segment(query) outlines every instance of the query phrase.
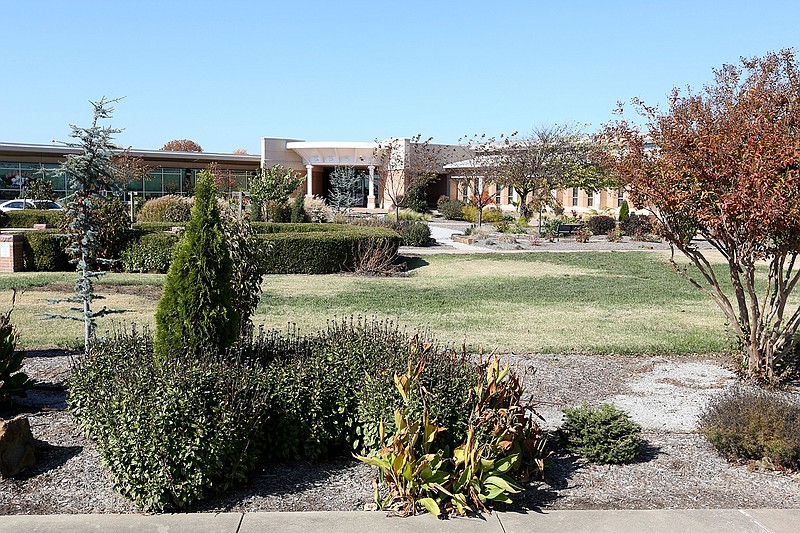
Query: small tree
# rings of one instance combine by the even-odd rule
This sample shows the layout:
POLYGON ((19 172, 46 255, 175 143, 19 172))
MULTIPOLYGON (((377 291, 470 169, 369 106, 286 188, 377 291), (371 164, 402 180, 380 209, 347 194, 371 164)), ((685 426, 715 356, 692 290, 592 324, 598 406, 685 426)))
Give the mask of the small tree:
POLYGON ((305 193, 301 191, 295 197, 292 204, 291 219, 291 223, 303 223, 306 219, 306 215, 304 206, 305 200, 305 193))
POLYGON ((469 203, 477 208, 477 217, 476 221, 479 227, 482 225, 483 208, 495 202, 489 192, 490 185, 496 182, 500 175, 502 158, 499 152, 504 141, 502 137, 500 142, 484 134, 474 136, 470 138, 465 137, 458 141, 464 143, 468 154, 467 158, 457 163, 447 166, 455 173, 451 177, 459 186, 467 190, 469 203))
POLYGON ((233 345, 239 330, 239 317, 233 306, 234 297, 231 288, 232 264, 215 194, 217 190, 209 170, 203 170, 198 176, 191 219, 173 257, 165 282, 163 294, 156 309, 156 329, 153 348, 162 357, 168 353, 183 350, 196 354, 205 348, 221 350, 233 345))
POLYGON ((710 296, 723 311, 743 349, 742 368, 749 376, 775 381, 793 362, 800 321, 800 307, 788 301, 800 278, 796 263, 800 250, 800 104, 800 71, 794 51, 785 50, 759 58, 741 59, 741 66, 727 65, 715 72, 715 82, 697 94, 674 89, 665 114, 636 100, 639 112, 648 120, 646 133, 622 119, 606 126, 603 139, 616 145, 616 154, 606 162, 627 185, 634 205, 648 207, 662 224, 664 237, 687 257, 697 269, 697 276, 672 261, 673 267, 710 296), (723 256, 732 286, 732 295, 724 288, 719 266, 714 267, 694 238, 699 234, 723 256), (760 262, 766 262, 766 280, 761 280, 760 262))
POLYGON ((56 199, 56 195, 52 187, 52 183, 43 177, 38 177, 28 181, 26 197, 33 200, 46 200, 53 201, 56 199))
POLYGON ((163 151, 171 151, 194 152, 203 152, 202 147, 197 143, 192 140, 186 139, 179 139, 175 140, 172 140, 166 143, 161 149, 163 151))
POLYGON ((266 168, 262 168, 258 175, 251 180, 249 186, 249 193, 253 211, 266 219, 270 202, 284 205, 288 200, 289 196, 293 193, 302 185, 304 178, 293 169, 279 165, 266 168))
POLYGON ((111 117, 114 108, 109 106, 120 99, 108 100, 104 98, 97 102, 91 102, 95 111, 92 124, 88 129, 70 125, 72 137, 78 140, 74 143, 67 143, 68 146, 80 149, 80 153, 67 155, 61 167, 76 192, 65 208, 69 239, 68 251, 77 265, 78 276, 74 286, 76 295, 68 301, 81 304, 79 317, 68 315, 45 315, 51 318, 66 318, 83 321, 85 348, 88 352, 95 331, 95 319, 117 311, 104 308, 95 312, 91 307, 95 298, 93 280, 102 275, 97 266, 102 263, 111 263, 110 259, 98 257, 98 253, 103 244, 98 237, 102 230, 102 221, 98 216, 96 208, 104 191, 115 188, 113 161, 115 146, 112 142, 113 136, 121 130, 99 125, 99 121, 111 117))
POLYGON ((355 168, 350 166, 344 167, 336 167, 330 175, 330 187, 328 201, 330 206, 340 212, 347 212, 357 205, 360 196, 363 179, 363 175, 357 172, 355 168))
POLYGON ((418 134, 409 139, 391 139, 377 144, 373 155, 378 167, 384 194, 390 199, 395 210, 396 220, 401 208, 414 206, 415 210, 424 211, 426 206, 428 186, 435 180, 443 169, 442 164, 449 161, 445 146, 432 144, 432 136, 422 141, 422 135, 418 134))

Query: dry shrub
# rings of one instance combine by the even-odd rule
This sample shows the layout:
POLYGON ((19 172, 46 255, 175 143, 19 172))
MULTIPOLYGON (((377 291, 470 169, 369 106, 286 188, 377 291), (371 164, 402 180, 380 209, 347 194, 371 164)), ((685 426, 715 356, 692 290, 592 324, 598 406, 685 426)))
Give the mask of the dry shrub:
POLYGON ((404 270, 404 265, 396 263, 397 257, 397 248, 387 239, 364 239, 359 241, 353 246, 354 262, 353 273, 368 276, 388 276, 398 274, 404 270))
POLYGON ((800 465, 800 406, 796 401, 785 395, 760 389, 736 386, 723 393, 711 401, 705 412, 701 415, 699 426, 701 431, 718 452, 729 460, 739 462, 753 460, 779 468, 797 469, 800 465))

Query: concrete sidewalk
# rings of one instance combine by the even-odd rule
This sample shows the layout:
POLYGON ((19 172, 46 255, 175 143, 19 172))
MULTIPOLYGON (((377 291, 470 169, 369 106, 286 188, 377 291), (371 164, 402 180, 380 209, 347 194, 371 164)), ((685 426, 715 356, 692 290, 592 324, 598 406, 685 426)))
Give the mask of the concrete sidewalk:
POLYGON ((162 514, 158 515, 24 515, 0 516, 0 532, 53 533, 113 532, 160 533, 188 532, 252 533, 265 531, 296 532, 361 532, 401 533, 421 531, 442 532, 518 533, 534 531, 538 533, 590 532, 595 533, 615 532, 678 533, 698 532, 721 533, 796 533, 800 528, 800 509, 776 510, 735 510, 720 510, 550 511, 541 513, 526 513, 498 512, 478 518, 458 518, 440 521, 429 515, 406 518, 388 517, 379 512, 306 512, 162 514))

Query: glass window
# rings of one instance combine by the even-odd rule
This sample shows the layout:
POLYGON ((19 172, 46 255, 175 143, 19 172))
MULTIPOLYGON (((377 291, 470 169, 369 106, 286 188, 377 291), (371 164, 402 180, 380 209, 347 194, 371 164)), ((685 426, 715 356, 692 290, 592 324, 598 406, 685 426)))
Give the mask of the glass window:
POLYGON ((594 199, 595 195, 594 191, 587 191, 587 207, 592 207, 594 204, 594 199))
POLYGON ((572 206, 578 206, 579 204, 579 190, 577 187, 573 187, 572 190, 572 206))
POLYGON ((496 205, 501 205, 501 199, 503 187, 497 186, 496 187, 494 199, 496 205))
POLYGON ((621 207, 624 200, 624 189, 619 188, 618 191, 617 203, 617 207, 621 207))

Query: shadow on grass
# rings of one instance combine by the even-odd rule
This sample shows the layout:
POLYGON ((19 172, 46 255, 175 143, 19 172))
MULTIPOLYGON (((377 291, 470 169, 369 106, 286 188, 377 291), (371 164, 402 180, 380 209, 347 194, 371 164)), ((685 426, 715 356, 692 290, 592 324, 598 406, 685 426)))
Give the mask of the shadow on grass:
POLYGON ((411 271, 422 267, 427 266, 430 264, 429 262, 420 257, 404 257, 407 271, 411 271))

